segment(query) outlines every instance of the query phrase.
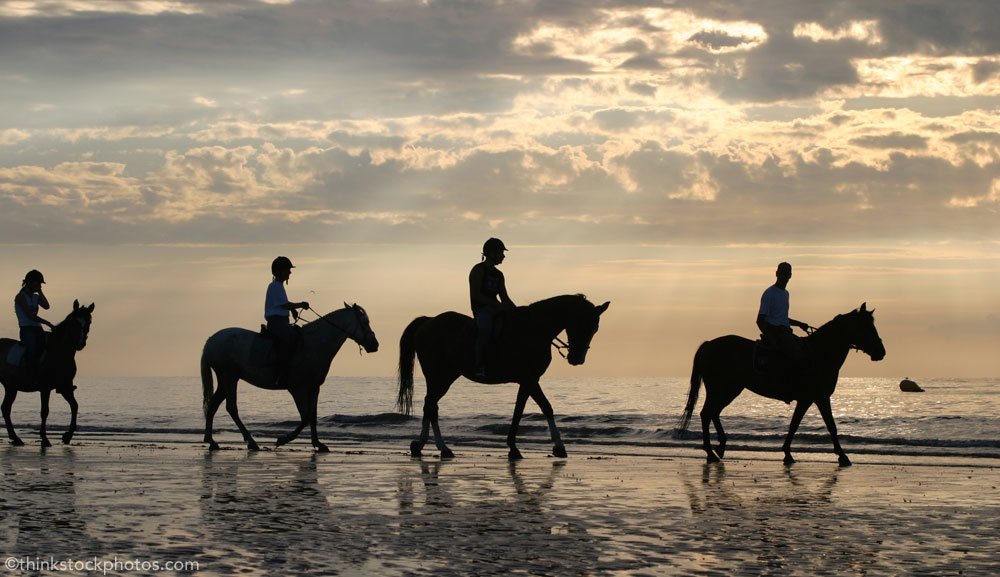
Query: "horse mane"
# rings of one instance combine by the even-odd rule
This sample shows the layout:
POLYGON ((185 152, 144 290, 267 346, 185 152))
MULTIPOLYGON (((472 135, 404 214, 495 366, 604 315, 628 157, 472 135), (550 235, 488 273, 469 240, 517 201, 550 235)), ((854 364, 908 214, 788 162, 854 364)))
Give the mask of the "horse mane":
POLYGON ((576 301, 589 302, 584 294, 580 293, 575 294, 569 294, 552 297, 531 303, 528 307, 536 307, 534 306, 561 301, 576 301))
POLYGON ((833 328, 843 323, 846 319, 854 317, 860 313, 860 309, 856 309, 847 313, 839 314, 829 321, 825 323, 818 328, 811 334, 806 337, 807 341, 815 337, 824 335, 830 333, 833 328))

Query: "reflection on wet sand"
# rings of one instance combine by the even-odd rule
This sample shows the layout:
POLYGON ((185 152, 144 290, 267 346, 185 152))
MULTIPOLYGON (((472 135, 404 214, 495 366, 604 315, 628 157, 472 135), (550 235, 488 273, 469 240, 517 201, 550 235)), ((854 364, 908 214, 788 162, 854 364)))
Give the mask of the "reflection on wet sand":
POLYGON ((31 558, 37 557, 62 559, 78 556, 81 550, 98 555, 103 549, 97 540, 91 537, 86 520, 87 512, 81 512, 77 492, 76 458, 72 447, 59 447, 33 451, 25 457, 20 449, 8 447, 3 450, 2 479, 0 483, 0 543, 4 544, 2 552, 8 555, 31 558), (16 463, 12 457, 18 452, 16 463))
POLYGON ((210 452, 202 460, 202 483, 200 498, 202 542, 204 550, 201 560, 214 571, 225 572, 227 568, 243 574, 250 572, 294 574, 319 571, 331 574, 363 564, 371 555, 369 541, 351 525, 350 517, 331 507, 319 479, 316 455, 295 455, 296 461, 284 461, 253 453, 236 456, 210 452))
POLYGON ((585 520, 564 513, 550 502, 550 496, 556 491, 564 461, 541 467, 513 462, 508 465, 509 484, 490 477, 469 477, 467 468, 445 461, 416 461, 413 469, 402 470, 398 484, 398 534, 389 557, 409 559, 425 573, 437 575, 508 575, 513 573, 530 574, 587 575, 595 573, 603 542, 591 533, 585 520))
POLYGON ((833 492, 843 468, 834 466, 808 470, 783 467, 749 479, 744 475, 729 476, 724 463, 702 464, 701 477, 696 482, 688 475, 681 475, 695 521, 714 554, 715 562, 731 564, 734 572, 757 571, 764 567, 770 571, 814 574, 829 571, 830 560, 810 555, 809 546, 817 541, 833 544, 841 542, 843 546, 835 547, 838 567, 849 573, 862 572, 874 562, 876 543, 861 533, 852 537, 852 528, 830 520, 843 516, 833 492))

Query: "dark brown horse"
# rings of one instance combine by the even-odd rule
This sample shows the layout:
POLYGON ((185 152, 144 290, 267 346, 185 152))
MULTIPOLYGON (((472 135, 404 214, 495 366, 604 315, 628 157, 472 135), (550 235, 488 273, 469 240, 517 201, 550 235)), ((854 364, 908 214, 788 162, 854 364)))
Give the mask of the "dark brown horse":
POLYGON ((513 417, 507 439, 510 459, 520 459, 521 455, 516 446, 516 435, 527 399, 531 396, 546 417, 554 446, 553 455, 565 458, 566 452, 557 427, 551 405, 542 391, 539 381, 551 362, 552 342, 564 329, 569 337, 567 361, 572 365, 583 365, 591 342, 599 327, 599 317, 609 307, 610 301, 596 307, 581 295, 564 295, 541 301, 525 307, 519 307, 505 314, 496 340, 491 346, 486 361, 487 380, 474 377, 474 353, 475 329, 472 318, 456 312, 446 312, 434 317, 418 317, 407 326, 400 340, 399 383, 397 406, 403 414, 410 414, 412 408, 414 357, 418 357, 427 383, 420 439, 411 443, 411 455, 419 456, 429 437, 429 428, 433 427, 435 443, 443 458, 453 458, 453 453, 443 442, 438 423, 438 403, 459 376, 482 383, 493 384, 516 382, 519 386, 513 417))
POLYGON ((725 454, 726 436, 720 421, 720 414, 745 388, 764 396, 796 404, 783 448, 785 465, 795 463, 790 451, 792 439, 805 413, 813 403, 818 407, 832 439, 832 444, 842 466, 849 466, 851 462, 840 445, 831 407, 831 397, 835 390, 840 370, 851 348, 861 349, 874 361, 883 360, 886 351, 874 324, 873 312, 866 309, 865 303, 859 309, 836 317, 804 339, 802 359, 791 372, 790 381, 764 374, 754 369, 755 342, 732 334, 702 343, 695 355, 687 403, 678 430, 684 432, 690 420, 702 381, 707 392, 701 412, 703 444, 709 462, 716 462, 725 454), (714 449, 710 444, 709 422, 714 423, 719 443, 714 449))
POLYGON ((78 301, 74 301, 72 312, 51 331, 34 383, 26 383, 22 367, 10 365, 7 361, 11 347, 20 346, 18 341, 5 338, 0 339, 0 377, 5 393, 1 408, 10 442, 17 447, 24 444, 15 431, 10 418, 11 409, 18 392, 39 392, 41 397, 41 420, 39 432, 43 447, 51 446, 46 431, 50 394, 54 390, 65 398, 71 409, 71 423, 61 439, 64 444, 69 444, 77 428, 78 405, 74 393, 75 387, 73 383, 77 370, 74 354, 86 346, 92 319, 94 304, 84 307, 80 306, 78 301))

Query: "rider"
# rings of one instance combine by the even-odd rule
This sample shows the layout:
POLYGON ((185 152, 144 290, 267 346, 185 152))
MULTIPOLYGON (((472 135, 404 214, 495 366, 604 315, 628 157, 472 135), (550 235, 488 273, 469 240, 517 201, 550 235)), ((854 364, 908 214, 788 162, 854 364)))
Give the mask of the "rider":
POLYGON ((30 270, 22 282, 22 287, 15 297, 15 311, 20 330, 20 340, 25 349, 24 364, 26 381, 30 384, 34 384, 37 374, 39 361, 45 345, 45 333, 42 324, 54 329, 53 324, 37 315, 40 307, 47 310, 51 307, 40 285, 46 283, 41 272, 37 270, 30 270))
POLYGON ((287 257, 279 256, 272 261, 271 270, 273 278, 267 289, 264 310, 264 315, 267 322, 267 328, 275 343, 276 359, 275 368, 277 384, 284 386, 289 371, 291 358, 295 350, 297 335, 289 321, 289 313, 298 321, 298 309, 309 309, 309 303, 304 301, 295 303, 289 302, 284 286, 289 280, 293 266, 292 262, 287 257))
POLYGON ((471 306, 477 329, 475 352, 475 377, 485 378, 485 359, 496 316, 501 311, 516 308, 507 293, 504 276, 496 267, 504 261, 506 248, 503 242, 497 238, 490 238, 483 245, 481 262, 472 267, 469 278, 471 306))
POLYGON ((762 296, 756 323, 761 332, 763 343, 772 346, 794 360, 800 358, 802 347, 801 339, 794 334, 791 327, 794 326, 808 332, 811 328, 808 324, 789 318, 789 294, 786 287, 792 276, 792 266, 786 262, 781 262, 778 266, 776 272, 776 282, 765 290, 762 296))

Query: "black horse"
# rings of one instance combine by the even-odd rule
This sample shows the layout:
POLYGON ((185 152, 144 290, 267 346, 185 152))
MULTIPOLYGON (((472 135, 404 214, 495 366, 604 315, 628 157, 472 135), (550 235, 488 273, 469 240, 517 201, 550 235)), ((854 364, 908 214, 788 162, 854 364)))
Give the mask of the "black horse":
POLYGON ((84 307, 80 306, 78 301, 74 301, 72 312, 50 332, 34 384, 26 382, 23 368, 7 363, 9 351, 20 343, 14 339, 0 338, 0 381, 3 385, 5 393, 1 408, 10 441, 15 446, 25 445, 16 433, 11 421, 10 413, 18 392, 39 392, 41 399, 41 422, 39 432, 43 448, 52 446, 46 432, 50 394, 54 390, 65 398, 71 409, 71 423, 61 439, 64 444, 69 444, 77 428, 78 404, 74 394, 75 387, 73 383, 77 370, 75 354, 86 346, 95 304, 84 307))
POLYGON ((486 361, 487 379, 474 377, 474 354, 475 328, 473 319, 457 312, 446 312, 434 317, 418 317, 407 326, 400 340, 398 409, 405 414, 410 414, 412 408, 414 357, 418 357, 427 383, 420 439, 411 443, 411 455, 419 456, 429 437, 429 427, 433 427, 435 443, 443 458, 453 458, 453 453, 443 442, 438 423, 438 403, 459 376, 482 383, 493 384, 516 382, 519 386, 513 417, 507 439, 510 459, 520 459, 521 455, 516 446, 516 436, 527 398, 531 396, 546 417, 554 446, 553 455, 565 458, 566 452, 557 427, 551 405, 542 391, 539 382, 551 362, 552 341, 565 329, 569 338, 567 361, 572 365, 583 365, 591 342, 599 327, 599 317, 609 307, 610 301, 596 307, 581 295, 564 295, 541 301, 525 307, 519 307, 503 315, 495 342, 491 346, 486 361))
POLYGON ((842 466, 849 466, 851 462, 840 446, 830 400, 836 386, 840 370, 851 348, 861 349, 874 361, 884 359, 886 351, 874 324, 873 312, 866 309, 865 303, 859 309, 837 316, 804 339, 802 359, 791 372, 790 379, 764 374, 754 368, 755 342, 732 334, 702 343, 695 355, 687 403, 678 430, 682 432, 686 430, 696 403, 701 383, 704 382, 707 393, 701 412, 703 444, 709 462, 717 462, 725 453, 726 437, 720 421, 720 413, 746 388, 765 397, 796 403, 789 430, 783 445, 785 465, 795 463, 790 451, 792 439, 805 413, 812 404, 817 404, 831 437, 834 449, 842 466), (709 422, 714 423, 719 442, 715 450, 710 444, 709 422))

